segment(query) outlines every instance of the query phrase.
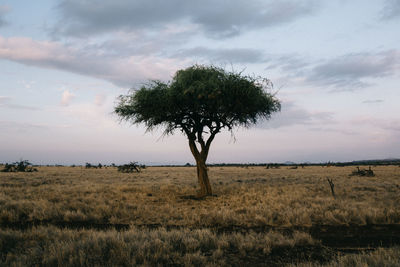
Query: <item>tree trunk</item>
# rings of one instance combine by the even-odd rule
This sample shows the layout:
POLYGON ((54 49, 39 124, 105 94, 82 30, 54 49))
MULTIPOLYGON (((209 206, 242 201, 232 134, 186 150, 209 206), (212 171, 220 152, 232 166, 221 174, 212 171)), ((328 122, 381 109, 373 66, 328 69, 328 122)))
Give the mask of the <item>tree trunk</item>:
POLYGON ((208 176, 207 167, 204 159, 200 158, 202 157, 200 155, 197 160, 196 158, 197 168, 197 173, 200 190, 198 194, 198 197, 203 197, 212 195, 212 191, 208 176))
POLYGON ((189 141, 189 145, 192 153, 196 161, 197 173, 200 189, 198 193, 198 197, 212 196, 211 186, 209 181, 206 163, 207 158, 210 144, 214 137, 214 135, 208 140, 206 145, 200 138, 201 142, 201 146, 203 150, 199 151, 195 143, 195 139, 194 135, 190 135, 188 132, 189 141))

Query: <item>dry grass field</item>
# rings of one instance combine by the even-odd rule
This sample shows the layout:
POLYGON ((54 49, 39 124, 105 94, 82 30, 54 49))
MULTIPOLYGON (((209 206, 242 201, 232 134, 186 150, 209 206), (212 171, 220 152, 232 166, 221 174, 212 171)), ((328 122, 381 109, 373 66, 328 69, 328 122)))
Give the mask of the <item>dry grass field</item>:
POLYGON ((300 265, 305 266, 400 266, 400 260, 400 221, 400 168, 396 166, 374 166, 375 177, 348 176, 356 167, 308 167, 293 169, 286 167, 267 169, 263 167, 209 167, 209 174, 215 195, 201 200, 195 199, 197 182, 195 167, 148 167, 140 173, 118 173, 116 168, 88 169, 81 167, 38 167, 38 172, 26 173, 0 173, 0 265, 85 266, 177 265, 184 266, 239 266, 245 263, 262 266, 300 265), (327 178, 333 180, 336 198, 333 198, 327 178))

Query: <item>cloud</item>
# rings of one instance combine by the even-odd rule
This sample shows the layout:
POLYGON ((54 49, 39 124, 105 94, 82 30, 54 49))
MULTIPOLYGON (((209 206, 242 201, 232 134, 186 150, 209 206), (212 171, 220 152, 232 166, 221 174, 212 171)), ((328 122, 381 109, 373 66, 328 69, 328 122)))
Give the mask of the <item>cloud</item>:
POLYGON ((60 20, 53 30, 56 35, 60 35, 84 37, 118 30, 127 31, 133 31, 145 29, 157 30, 169 25, 189 24, 198 26, 206 35, 215 38, 223 38, 238 35, 245 31, 288 23, 314 12, 318 6, 314 0, 305 0, 263 1, 259 0, 243 1, 239 0, 221 1, 206 0, 202 1, 170 0, 172 1, 152 0, 125 1, 121 0, 109 1, 93 0, 89 1, 71 0, 64 0, 56 7, 60 14, 60 20))
POLYGON ((0 5, 0 27, 7 25, 7 21, 5 19, 6 14, 9 12, 9 7, 4 5, 0 5))
POLYGON ((386 0, 385 4, 381 12, 381 19, 384 20, 396 19, 400 18, 400 1, 396 0, 386 0))
POLYGON ((0 96, 0 105, 4 104, 5 103, 6 103, 11 100, 11 98, 6 96, 0 96))
POLYGON ((267 65, 266 70, 276 69, 282 73, 280 80, 293 83, 298 85, 315 86, 327 88, 332 92, 345 91, 351 91, 372 85, 375 79, 397 75, 400 65, 400 51, 394 49, 384 51, 352 53, 343 55, 328 59, 320 60, 306 58, 296 54, 271 55, 271 54, 264 55, 264 60, 267 65))
POLYGON ((382 103, 385 101, 381 99, 375 99, 373 100, 365 100, 361 102, 364 104, 377 104, 382 103))
POLYGON ((24 81, 20 81, 18 82, 24 86, 24 88, 29 89, 37 82, 35 81, 26 81, 22 80, 24 81))
POLYGON ((128 87, 148 79, 165 79, 170 77, 173 71, 185 61, 159 57, 152 55, 134 55, 130 56, 108 55, 102 55, 100 50, 89 51, 84 48, 79 48, 68 46, 58 42, 44 41, 38 41, 23 37, 19 37, 5 38, 0 36, 0 58, 38 67, 61 70, 109 81, 117 86, 128 87))
POLYGON ((73 59, 72 55, 74 51, 69 51, 60 44, 58 43, 47 41, 36 41, 29 38, 21 37, 17 37, 5 38, 0 36, 0 57, 6 59, 33 65, 36 64, 44 66, 49 65, 56 65, 61 63, 70 61, 73 59))
POLYGON ((396 118, 381 118, 374 116, 365 115, 361 116, 354 117, 347 121, 347 128, 351 128, 356 129, 363 135, 367 137, 365 141, 366 145, 374 144, 379 146, 385 148, 384 150, 396 152, 394 154, 398 155, 399 148, 400 132, 400 120, 396 118))
POLYGON ((94 104, 98 106, 102 106, 105 102, 106 98, 106 95, 102 94, 98 94, 95 96, 94 103, 94 104))
POLYGON ((111 106, 107 105, 96 105, 95 103, 85 102, 79 103, 73 103, 66 109, 62 109, 58 110, 61 117, 70 118, 77 118, 74 122, 74 127, 87 127, 91 129, 95 129, 99 128, 105 131, 110 130, 119 129, 120 125, 118 124, 118 120, 110 111, 111 106))
POLYGON ((0 108, 5 108, 23 110, 29 110, 33 111, 36 110, 40 110, 40 108, 35 107, 31 106, 16 104, 12 103, 12 98, 10 97, 4 96, 0 96, 0 108))
POLYGON ((33 132, 31 131, 48 129, 48 126, 40 124, 36 124, 23 122, 7 121, 0 121, 0 127, 3 131, 16 133, 14 132, 21 133, 30 133, 33 132))
POLYGON ((322 127, 312 127, 308 129, 311 131, 317 132, 332 133, 337 133, 345 135, 355 136, 359 135, 359 132, 354 132, 356 131, 349 130, 342 128, 323 127, 322 127))
POLYGON ((321 86, 331 86, 340 91, 344 91, 367 86, 369 85, 368 80, 370 78, 378 78, 393 75, 399 65, 399 52, 395 50, 390 50, 377 53, 363 53, 349 54, 329 60, 314 67, 309 75, 307 76, 307 80, 312 83, 321 86))
POLYGON ((296 125, 310 125, 324 123, 322 124, 334 123, 332 118, 333 114, 329 112, 323 112, 319 111, 315 112, 311 112, 303 108, 298 106, 292 102, 282 102, 281 112, 273 115, 269 121, 265 121, 256 126, 259 128, 278 128, 296 125))
POLYGON ((231 63, 236 64, 255 64, 262 63, 266 65, 265 70, 275 69, 279 69, 284 73, 289 73, 290 76, 294 76, 302 74, 304 69, 308 67, 311 63, 301 56, 296 54, 274 54, 264 53, 264 51, 259 49, 245 48, 209 48, 202 46, 197 46, 197 47, 186 49, 182 49, 175 53, 169 56, 173 58, 180 58, 193 60, 197 62, 197 58, 208 63, 211 62, 214 64, 227 64, 231 63))
MULTIPOLYGON (((84 51, 87 54, 95 55, 105 57, 103 56, 116 57, 129 57, 135 55, 149 55, 158 54, 167 48, 172 47, 174 50, 178 46, 186 42, 189 37, 194 34, 195 29, 189 25, 175 25, 167 26, 155 32, 156 31, 141 29, 134 32, 113 31, 111 35, 103 36, 100 40, 95 37, 89 37, 85 42, 85 46, 80 46, 80 50, 84 51)), ((73 40, 77 42, 81 43, 81 40, 73 40)))
POLYGON ((60 104, 63 106, 68 106, 71 102, 74 97, 75 99, 75 95, 68 90, 64 90, 62 94, 61 100, 60 104))
POLYGON ((189 49, 181 50, 176 53, 171 57, 184 58, 188 58, 192 59, 199 58, 203 60, 220 63, 257 63, 264 62, 265 58, 262 51, 255 49, 237 48, 231 49, 227 48, 219 49, 214 49, 203 47, 196 47, 189 49))
POLYGON ((360 117, 352 118, 353 119, 349 122, 353 125, 357 125, 357 127, 364 126, 371 126, 375 128, 380 129, 397 132, 400 132, 400 120, 398 119, 383 119, 375 117, 369 116, 364 116, 360 117))
POLYGON ((280 54, 282 55, 269 54, 268 56, 267 54, 265 61, 268 62, 266 69, 273 69, 277 68, 282 70, 284 72, 288 72, 292 74, 290 75, 299 75, 302 71, 304 69, 309 66, 312 62, 307 61, 306 59, 299 55, 295 54, 280 54))

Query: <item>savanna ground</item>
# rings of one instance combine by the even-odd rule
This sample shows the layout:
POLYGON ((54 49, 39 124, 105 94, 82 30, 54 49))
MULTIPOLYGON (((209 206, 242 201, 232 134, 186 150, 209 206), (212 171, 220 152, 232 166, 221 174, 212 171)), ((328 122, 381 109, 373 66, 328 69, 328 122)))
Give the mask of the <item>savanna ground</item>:
POLYGON ((195 167, 148 167, 140 173, 119 173, 116 168, 88 169, 81 167, 38 167, 38 172, 26 173, 0 173, 0 265, 10 266, 128 266, 137 265, 152 266, 156 265, 201 266, 280 266, 400 266, 400 168, 396 166, 374 166, 375 177, 348 176, 356 167, 308 167, 293 169, 284 166, 279 169, 267 169, 263 167, 209 167, 209 173, 215 196, 199 200, 194 198, 197 184, 195 167), (333 198, 327 178, 332 179, 337 198, 333 198))

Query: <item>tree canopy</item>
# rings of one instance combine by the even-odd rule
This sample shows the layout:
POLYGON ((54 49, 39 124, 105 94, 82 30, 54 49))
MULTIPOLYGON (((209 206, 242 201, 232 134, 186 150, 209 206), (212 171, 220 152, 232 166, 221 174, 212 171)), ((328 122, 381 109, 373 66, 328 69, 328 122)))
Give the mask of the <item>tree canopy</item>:
POLYGON ((278 100, 265 90, 272 88, 269 80, 244 76, 239 73, 227 72, 220 68, 195 65, 184 70, 179 70, 173 78, 172 82, 165 83, 160 81, 152 81, 133 93, 119 97, 120 101, 115 111, 121 118, 136 123, 144 123, 149 131, 158 126, 165 126, 165 134, 171 134, 176 129, 196 133, 202 131, 207 127, 210 133, 225 128, 231 130, 236 126, 250 126, 262 118, 269 119, 272 113, 280 110, 280 104, 278 100))
MULTIPOLYGON (((204 165, 208 155, 210 145, 216 135, 224 128, 231 131, 236 127, 248 127, 256 123, 261 119, 269 119, 272 113, 280 110, 280 101, 268 91, 272 88, 272 84, 268 79, 251 77, 235 72, 228 72, 221 68, 213 66, 194 65, 186 69, 177 71, 171 82, 151 81, 139 89, 128 94, 120 96, 118 104, 115 108, 115 112, 121 119, 129 121, 134 124, 144 123, 148 131, 160 126, 164 128, 164 134, 171 134, 177 129, 187 135, 192 153, 196 160, 199 176, 199 165, 204 165)), ((211 190, 205 194, 211 194, 211 190)))

